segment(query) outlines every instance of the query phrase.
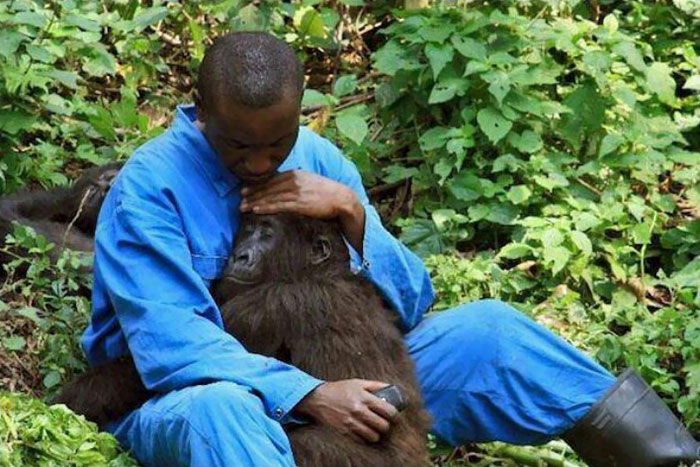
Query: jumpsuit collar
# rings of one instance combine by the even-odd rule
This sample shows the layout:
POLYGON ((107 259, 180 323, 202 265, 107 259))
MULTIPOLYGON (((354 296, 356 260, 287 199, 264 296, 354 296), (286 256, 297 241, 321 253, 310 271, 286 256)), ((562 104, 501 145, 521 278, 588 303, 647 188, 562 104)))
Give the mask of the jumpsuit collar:
POLYGON ((174 121, 171 130, 176 136, 188 146, 184 153, 189 154, 204 171, 220 197, 224 197, 241 184, 234 174, 225 166, 216 152, 202 132, 195 124, 197 114, 195 105, 189 104, 187 105, 178 105, 174 121))

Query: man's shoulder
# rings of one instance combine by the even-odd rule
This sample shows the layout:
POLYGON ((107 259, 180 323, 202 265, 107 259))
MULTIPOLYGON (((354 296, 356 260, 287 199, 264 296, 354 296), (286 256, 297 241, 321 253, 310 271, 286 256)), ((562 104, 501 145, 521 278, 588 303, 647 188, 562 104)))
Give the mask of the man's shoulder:
POLYGON ((305 169, 333 178, 333 176, 342 171, 348 164, 352 165, 352 162, 344 156, 339 148, 329 140, 303 125, 300 129, 295 151, 298 158, 302 161, 300 164, 305 169))

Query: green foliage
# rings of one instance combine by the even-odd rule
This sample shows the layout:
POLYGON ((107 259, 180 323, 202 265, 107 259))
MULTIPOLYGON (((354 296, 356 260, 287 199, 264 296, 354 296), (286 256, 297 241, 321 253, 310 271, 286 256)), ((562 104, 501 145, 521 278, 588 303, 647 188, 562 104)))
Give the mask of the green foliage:
POLYGON ((20 466, 24 465, 41 466, 63 465, 68 466, 138 466, 136 462, 120 450, 114 437, 106 433, 98 433, 96 425, 76 415, 62 405, 49 406, 38 400, 26 396, 2 391, 0 398, 0 466, 20 466))
MULTIPOLYGON (((30 387, 25 389, 43 392, 47 398, 55 394, 59 387, 78 372, 84 370, 85 364, 79 344, 79 338, 88 321, 90 305, 85 296, 91 285, 91 278, 80 269, 92 263, 92 258, 87 255, 66 250, 62 252, 58 260, 52 264, 47 254, 56 247, 27 227, 17 226, 14 232, 7 239, 7 246, 2 248, 2 252, 16 258, 3 265, 8 277, 0 288, 0 355, 9 352, 22 352, 22 357, 25 362, 24 368, 41 383, 41 387, 30 387)), ((15 369, 12 360, 5 354, 0 367, 7 370, 1 373, 13 375, 15 369)))

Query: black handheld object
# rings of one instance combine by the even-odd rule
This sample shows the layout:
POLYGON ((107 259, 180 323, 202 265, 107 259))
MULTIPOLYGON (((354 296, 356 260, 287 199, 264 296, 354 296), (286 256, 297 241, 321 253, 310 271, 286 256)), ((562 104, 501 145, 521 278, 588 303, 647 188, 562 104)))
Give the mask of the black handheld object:
POLYGON ((373 393, 375 396, 388 402, 394 406, 399 412, 405 409, 407 405, 407 402, 404 397, 401 391, 398 386, 393 385, 389 386, 374 392, 373 393))

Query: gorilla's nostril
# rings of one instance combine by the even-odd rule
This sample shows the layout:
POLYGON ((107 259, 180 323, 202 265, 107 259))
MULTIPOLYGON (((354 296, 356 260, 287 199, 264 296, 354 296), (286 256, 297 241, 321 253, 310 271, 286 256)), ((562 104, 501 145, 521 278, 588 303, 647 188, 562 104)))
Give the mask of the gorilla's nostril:
POLYGON ((248 264, 250 261, 250 256, 249 252, 245 251, 237 254, 236 254, 235 258, 235 262, 237 263, 241 263, 248 264))

